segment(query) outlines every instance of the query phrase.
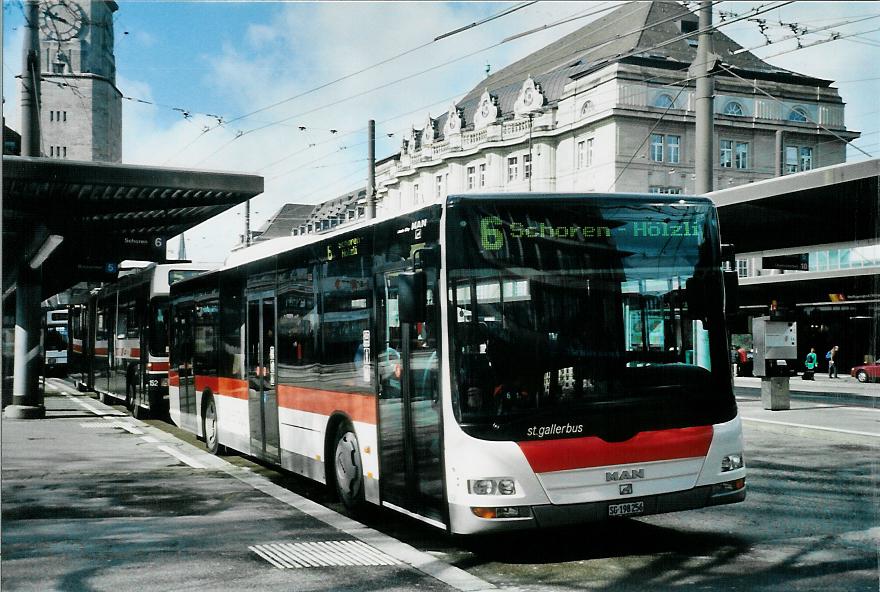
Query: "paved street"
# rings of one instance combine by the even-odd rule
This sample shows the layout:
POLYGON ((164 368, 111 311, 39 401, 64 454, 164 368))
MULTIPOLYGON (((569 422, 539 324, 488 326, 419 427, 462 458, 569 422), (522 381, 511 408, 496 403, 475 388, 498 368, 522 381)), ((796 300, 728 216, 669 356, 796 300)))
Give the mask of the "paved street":
POLYGON ((365 527, 338 514, 319 486, 237 456, 218 458, 203 453, 201 443, 161 421, 138 422, 84 395, 49 395, 47 399, 47 420, 3 421, 3 549, 2 586, 4 590, 366 590, 472 590, 497 588, 525 590, 774 590, 873 591, 878 589, 878 452, 880 416, 871 397, 862 397, 863 407, 802 401, 795 392, 791 411, 764 412, 749 386, 738 385, 747 395, 739 398, 744 423, 750 490, 745 504, 517 536, 454 539, 411 520, 377 508, 364 517, 365 527), (288 544, 282 557, 316 549, 295 544, 358 543, 359 565, 281 569, 251 548, 272 556, 273 543, 288 544))

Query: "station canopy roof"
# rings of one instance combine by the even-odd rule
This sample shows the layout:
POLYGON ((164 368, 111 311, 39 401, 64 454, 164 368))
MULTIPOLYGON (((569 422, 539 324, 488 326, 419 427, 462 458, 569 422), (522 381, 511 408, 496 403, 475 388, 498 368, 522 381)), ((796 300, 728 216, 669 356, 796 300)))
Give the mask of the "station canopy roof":
POLYGON ((125 259, 164 261, 167 240, 263 192, 264 180, 262 176, 141 166, 10 156, 3 155, 3 296, 10 293, 21 271, 37 261, 47 245, 57 245, 42 265, 43 298, 47 298, 81 281, 100 278, 125 259))
POLYGON ((877 187, 880 176, 880 158, 851 163, 839 164, 712 192, 708 194, 718 208, 722 242, 733 243, 738 253, 798 248, 819 245, 877 240, 880 229, 880 192, 877 187))

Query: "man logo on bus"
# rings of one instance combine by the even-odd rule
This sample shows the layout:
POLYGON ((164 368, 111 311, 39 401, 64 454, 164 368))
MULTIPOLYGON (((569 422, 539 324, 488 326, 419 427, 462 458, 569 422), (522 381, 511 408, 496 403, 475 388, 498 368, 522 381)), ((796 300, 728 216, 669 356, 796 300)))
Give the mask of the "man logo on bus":
POLYGON ((624 470, 622 471, 606 472, 606 482, 631 480, 638 479, 645 479, 644 469, 639 468, 639 469, 624 470))

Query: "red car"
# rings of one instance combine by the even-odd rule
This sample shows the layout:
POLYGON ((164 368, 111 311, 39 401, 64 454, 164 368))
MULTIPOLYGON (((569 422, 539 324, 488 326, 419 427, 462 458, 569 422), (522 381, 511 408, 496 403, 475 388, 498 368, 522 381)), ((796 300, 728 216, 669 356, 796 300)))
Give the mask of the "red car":
POLYGON ((851 376, 855 377, 861 383, 880 381, 880 360, 873 363, 856 366, 851 369, 851 376))

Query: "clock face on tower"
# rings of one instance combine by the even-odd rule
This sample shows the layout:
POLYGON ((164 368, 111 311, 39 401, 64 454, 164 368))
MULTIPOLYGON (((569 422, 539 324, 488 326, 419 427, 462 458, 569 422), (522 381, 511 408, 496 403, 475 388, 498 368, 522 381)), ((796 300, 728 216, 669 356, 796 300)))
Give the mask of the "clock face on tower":
POLYGON ((84 20, 82 8, 71 0, 55 0, 44 7, 40 15, 40 28, 48 39, 55 41, 67 41, 76 37, 81 30, 84 20))

